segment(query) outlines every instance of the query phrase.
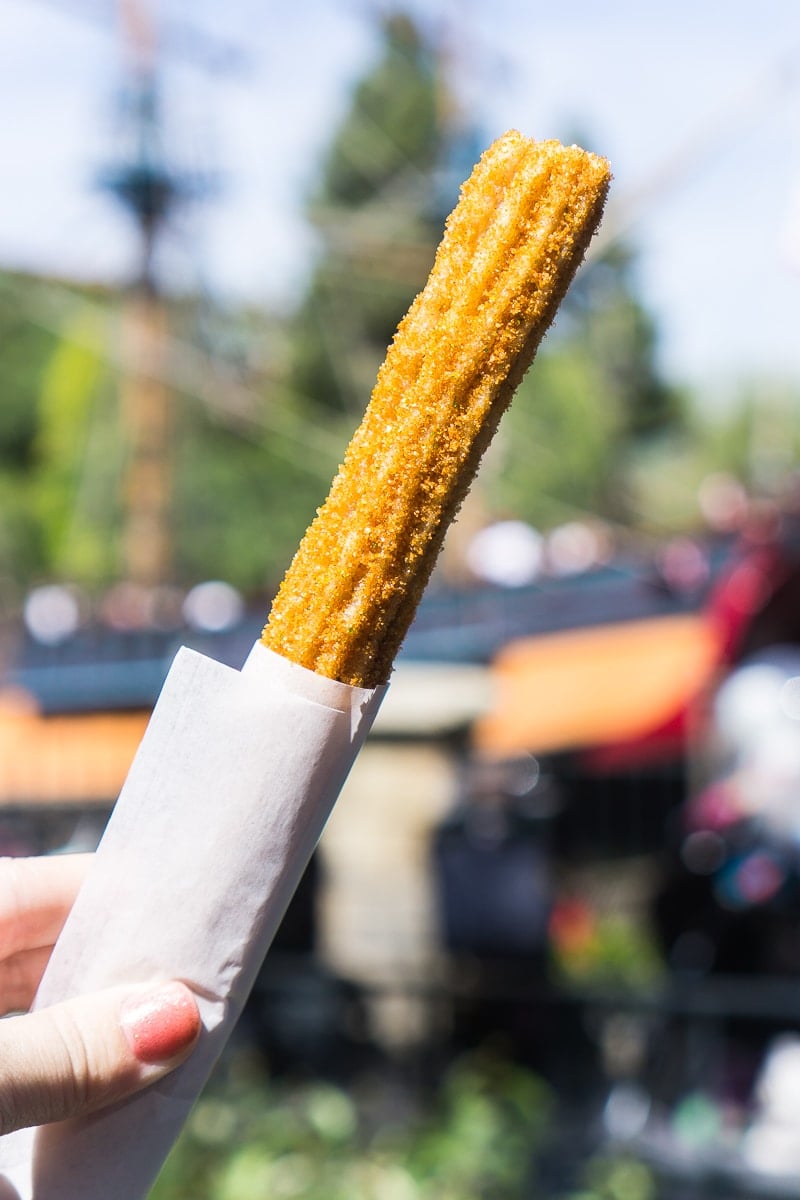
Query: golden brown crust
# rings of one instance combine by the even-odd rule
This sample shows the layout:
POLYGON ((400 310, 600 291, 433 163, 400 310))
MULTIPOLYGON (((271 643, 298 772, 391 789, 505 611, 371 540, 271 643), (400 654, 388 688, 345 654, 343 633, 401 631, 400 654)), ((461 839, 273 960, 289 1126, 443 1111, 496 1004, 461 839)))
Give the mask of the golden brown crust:
POLYGON ((610 178, 607 161, 577 148, 526 139, 514 130, 490 146, 463 187, 460 201, 450 217, 428 282, 401 323, 380 372, 371 399, 325 502, 303 539, 274 602, 262 640, 267 647, 323 675, 367 688, 385 682, 429 577, 448 526, 461 503, 497 425, 555 313, 600 220, 610 178))

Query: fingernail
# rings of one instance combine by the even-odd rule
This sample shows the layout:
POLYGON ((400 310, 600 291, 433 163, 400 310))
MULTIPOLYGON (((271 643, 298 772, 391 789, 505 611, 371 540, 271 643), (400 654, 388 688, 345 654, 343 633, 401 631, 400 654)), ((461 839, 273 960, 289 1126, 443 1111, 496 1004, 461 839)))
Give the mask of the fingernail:
POLYGON ((200 1017, 195 1000, 189 988, 183 984, 175 982, 127 999, 121 1006, 120 1021, 123 1032, 136 1058, 144 1064, 166 1063, 187 1049, 196 1039, 200 1030, 200 1017))

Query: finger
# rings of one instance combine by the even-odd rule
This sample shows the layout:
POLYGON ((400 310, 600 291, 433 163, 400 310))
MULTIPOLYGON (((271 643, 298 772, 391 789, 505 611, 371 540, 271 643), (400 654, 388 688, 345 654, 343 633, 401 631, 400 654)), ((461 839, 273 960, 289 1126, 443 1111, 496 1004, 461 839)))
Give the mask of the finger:
POLYGON ((25 1126, 39 1125, 83 1115, 132 1094, 172 1070, 187 1057, 199 1036, 201 1024, 196 1002, 190 990, 182 983, 173 982, 142 989, 118 988, 81 997, 24 1016, 10 1017, 0 1023, 0 1135, 25 1126))
POLYGON ((0 858, 0 959, 23 950, 54 944, 93 859, 91 854, 68 854, 42 858, 0 858))
POLYGON ((52 952, 52 946, 44 946, 11 955, 0 963, 0 1016, 10 1013, 26 1010, 30 1007, 52 952))

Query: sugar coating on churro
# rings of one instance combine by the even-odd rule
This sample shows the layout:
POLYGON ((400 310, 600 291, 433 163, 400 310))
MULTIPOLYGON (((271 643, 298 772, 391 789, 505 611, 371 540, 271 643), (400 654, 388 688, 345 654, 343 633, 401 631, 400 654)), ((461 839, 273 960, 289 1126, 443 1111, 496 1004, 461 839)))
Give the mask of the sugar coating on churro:
POLYGON ((449 218, 428 282, 397 329, 362 422, 352 440, 327 499, 304 537, 274 601, 262 641, 269 648, 318 673, 349 684, 370 687, 386 681, 432 569, 446 531, 476 473, 480 459, 550 323, 600 220, 611 175, 606 159, 554 141, 535 142, 511 130, 488 149, 461 190, 461 199, 449 218))

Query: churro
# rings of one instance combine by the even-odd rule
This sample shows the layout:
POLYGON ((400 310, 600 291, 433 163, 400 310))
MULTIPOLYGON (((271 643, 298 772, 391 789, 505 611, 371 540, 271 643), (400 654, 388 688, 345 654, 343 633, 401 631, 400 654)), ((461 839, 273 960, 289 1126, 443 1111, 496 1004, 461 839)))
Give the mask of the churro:
POLYGON ((318 673, 354 685, 370 687, 387 681, 448 527, 469 488, 483 454, 583 258, 601 216, 610 178, 608 163, 600 157, 553 141, 535 142, 512 130, 489 147, 462 188, 461 199, 448 219, 428 282, 402 321, 379 372, 373 394, 325 502, 304 537, 274 601, 261 641, 269 648, 318 673))

